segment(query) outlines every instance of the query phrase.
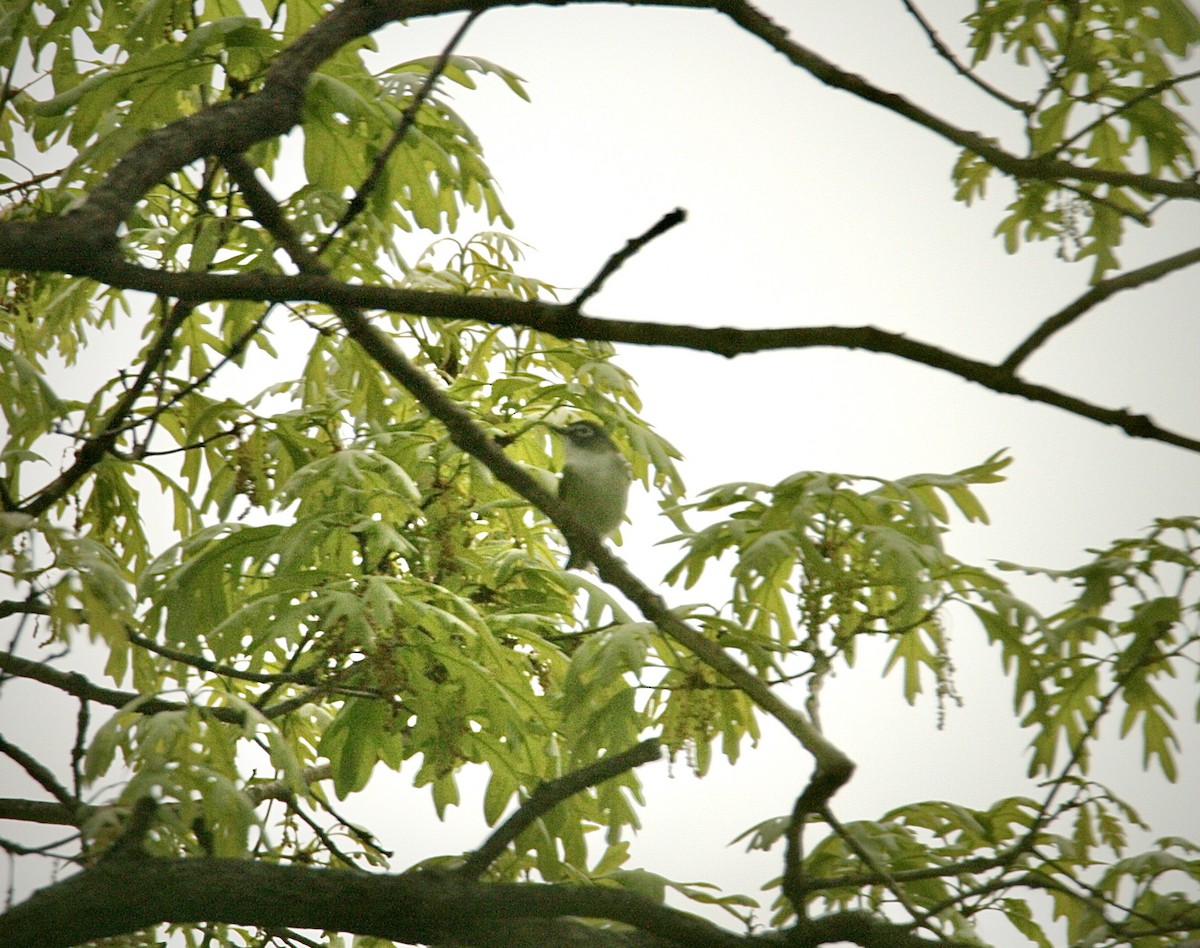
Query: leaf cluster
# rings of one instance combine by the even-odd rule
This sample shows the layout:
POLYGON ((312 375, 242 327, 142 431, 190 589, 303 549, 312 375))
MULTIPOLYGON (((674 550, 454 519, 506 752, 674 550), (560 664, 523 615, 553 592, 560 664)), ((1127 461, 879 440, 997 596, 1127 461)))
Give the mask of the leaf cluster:
MULTIPOLYGON (((1089 775, 1094 748, 1109 719, 1168 780, 1177 778, 1176 703, 1168 682, 1196 659, 1200 520, 1160 519, 1146 535, 1118 541, 1075 570, 969 565, 946 548, 952 516, 987 523, 978 488, 999 482, 1010 459, 1001 452, 959 472, 890 479, 804 470, 775 483, 726 483, 688 503, 671 443, 654 430, 610 343, 473 319, 386 312, 373 323, 507 459, 551 489, 563 459, 549 426, 575 415, 600 419, 677 527, 679 558, 664 582, 704 592, 705 603, 641 614, 590 575, 563 571, 564 544, 548 518, 448 430, 431 397, 411 394, 352 335, 337 305, 239 300, 195 303, 178 291, 148 302, 113 286, 53 273, 7 272, 0 304, 0 574, 14 591, 0 615, 17 623, 3 666, 81 702, 75 745, 62 749, 71 786, 6 742, 1 749, 59 802, 54 817, 81 832, 53 854, 87 865, 125 857, 148 799, 157 803, 131 848, 157 859, 231 857, 328 867, 389 866, 391 856, 371 829, 350 825, 336 809, 387 768, 428 790, 438 816, 462 802, 462 774, 478 767, 488 778, 479 805, 503 852, 479 870, 488 882, 531 880, 629 893, 658 908, 670 893, 726 910, 751 929, 756 901, 627 865, 643 797, 631 768, 540 808, 545 791, 653 736, 702 776, 718 751, 732 761, 761 736, 762 695, 803 690, 806 718, 820 737, 820 689, 829 676, 857 667, 868 642, 879 643, 910 704, 931 687, 942 712, 957 698, 946 611, 970 611, 997 649, 1044 793, 973 808, 935 799, 842 824, 826 804, 761 821, 745 834, 752 849, 787 849, 770 924, 802 929, 818 911, 837 921, 868 917, 893 936, 979 942, 978 919, 996 912, 1033 944, 1052 944, 1027 895, 1044 890, 1073 943, 1167 945, 1200 928, 1193 892, 1200 870, 1194 845, 1170 838, 1130 855, 1139 814, 1089 775), (88 640, 102 649, 105 676, 129 693, 21 657, 32 642, 71 653, 88 640), (1070 586, 1067 602, 1044 615, 1008 586, 1003 570, 1070 586), (91 392, 67 396, 50 384, 57 368, 105 366, 91 392), (128 345, 117 371, 99 343, 117 330, 128 345), (533 815, 510 842, 499 835, 514 812, 533 815), (671 619, 698 636, 686 648, 671 619)), ((438 76, 468 90, 488 76, 525 98, 520 77, 483 59, 452 54, 379 65, 373 41, 355 38, 310 76, 296 138, 258 142, 241 158, 286 191, 270 221, 228 154, 176 169, 141 196, 119 234, 125 259, 162 274, 281 274, 289 236, 337 281, 470 299, 543 303, 559 291, 527 273, 478 138, 431 83, 438 76), (418 231, 428 244, 409 256, 399 248, 418 231)), ((54 218, 103 185, 152 130, 262 94, 271 68, 324 14, 321 5, 293 0, 251 15, 235 1, 82 4, 20 0, 0 16, 1 155, 70 153, 66 166, 39 178, 2 178, 9 220, 54 218)), ((1189 179, 1196 166, 1183 119, 1168 103, 1183 101, 1177 60, 1200 38, 1200 26, 1184 4, 979 2, 968 18, 975 69, 999 48, 1043 74, 1036 98, 1020 104, 1033 161, 1069 160, 1094 170, 1189 179)), ((1058 238, 1112 270, 1124 220, 1149 221, 1149 197, 1122 178, 1022 177, 1001 230, 1010 251, 1026 239, 1058 238)), ((969 149, 954 171, 962 200, 981 195, 994 162, 969 149)), ((259 937, 238 926, 186 927, 186 938, 235 945, 259 937)), ((446 851, 420 866, 434 878, 461 871, 470 858, 446 851)))
MULTIPOLYGON (((973 70, 1000 51, 1033 74, 1037 89, 1027 100, 1002 99, 1022 114, 1029 159, 1067 160, 1097 171, 1188 180, 1197 169, 1190 127, 1178 108, 1189 101, 1182 87, 1198 75, 1183 70, 1188 53, 1200 39, 1200 21, 1183 0, 1146 5, 1122 2, 1036 3, 1023 0, 984 0, 965 19, 973 70)), ((996 230, 1010 254, 1024 241, 1055 239, 1064 259, 1093 259, 1093 283, 1119 266, 1116 251, 1128 220, 1147 226, 1162 202, 1154 203, 1135 186, 1101 179, 1067 183, 1033 177, 1017 181, 1017 193, 996 230)), ((974 152, 964 150, 954 170, 958 199, 968 203, 983 195, 993 164, 974 152)))

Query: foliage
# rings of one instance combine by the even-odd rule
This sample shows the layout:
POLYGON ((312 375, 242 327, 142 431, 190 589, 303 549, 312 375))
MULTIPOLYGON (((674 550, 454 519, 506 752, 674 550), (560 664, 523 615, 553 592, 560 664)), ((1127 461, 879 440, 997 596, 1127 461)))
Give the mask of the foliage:
MULTIPOLYGON (((155 858, 218 856, 325 867, 390 864, 371 829, 343 826, 334 802, 366 788, 380 767, 410 773, 438 808, 481 805, 489 827, 538 804, 540 790, 654 736, 703 775, 718 751, 732 761, 759 738, 763 702, 595 578, 561 569, 563 544, 551 521, 449 433, 428 400, 398 390, 394 375, 348 334, 337 306, 263 299, 191 303, 175 293, 151 301, 113 285, 52 272, 10 271, 0 312, 0 397, 8 432, 0 457, 5 615, 64 653, 96 642, 116 692, 63 673, 38 679, 112 713, 92 726, 83 713, 77 747, 44 752, 47 766, 68 760, 70 790, 48 771, 24 768, 66 807, 80 834, 52 854, 88 865, 118 858, 145 797, 159 803, 144 849, 155 858), (144 337, 124 368, 83 398, 56 394, 50 380, 57 365, 93 365, 98 332, 144 337), (471 765, 488 774, 482 801, 462 800, 458 781, 471 765)), ((719 485, 688 503, 672 445, 643 418, 633 379, 616 364, 612 344, 477 320, 390 312, 376 322, 524 470, 551 487, 562 458, 548 425, 576 413, 601 418, 678 528, 679 559, 664 584, 703 589, 707 602, 675 613, 771 686, 802 687, 815 725, 823 680, 858 661, 862 641, 883 640, 907 702, 931 687, 940 706, 957 698, 944 615, 969 611, 996 646, 1044 793, 973 808, 942 800, 912 802, 873 819, 840 824, 828 807, 765 819, 745 833, 750 848, 789 850, 769 920, 773 927, 804 926, 810 914, 868 912, 907 934, 978 943, 978 919, 997 913, 1033 944, 1054 944, 1053 924, 1031 910, 1029 892, 1045 890, 1070 943, 1166 945, 1197 931, 1197 847, 1175 838, 1130 855, 1127 831, 1144 825, 1132 806, 1089 777, 1092 748, 1108 716, 1168 781, 1177 777, 1174 699, 1162 685, 1196 659, 1200 519, 1165 519, 1070 570, 966 564, 947 550, 952 517, 987 522, 977 489, 999 481, 1010 458, 999 453, 962 472, 884 479, 804 470, 776 482, 719 485), (1017 570, 1072 586, 1074 599, 1048 616, 1018 597, 1002 575, 1017 570)), ((478 57, 425 58, 369 70, 370 38, 344 44, 308 82, 299 141, 263 140, 246 155, 275 184, 303 174, 281 203, 285 221, 337 279, 479 300, 553 301, 555 288, 520 271, 522 255, 477 137, 426 80, 439 75, 468 90, 496 78, 524 98, 520 77, 478 57), (420 232, 430 245, 405 259, 403 236, 420 232)), ((10 222, 51 216, 84 199, 152 129, 261 92, 267 69, 323 15, 319 4, 271 2, 263 18, 235 3, 22 3, 0 18, 0 63, 6 71, 0 159, 31 148, 70 160, 45 178, 2 177, 10 222)), ((1046 81, 1022 111, 1032 158, 1185 182, 1195 173, 1194 138, 1171 102, 1184 102, 1177 62, 1200 37, 1200 25, 1182 2, 1057 4, 981 0, 967 19, 974 67, 1000 51, 1041 68, 1046 81)), ((639 825, 640 782, 628 768, 544 808, 484 868, 488 882, 584 883, 662 903, 669 890, 750 923, 755 900, 629 866, 628 834, 639 825)), ((144 195, 120 236, 127 259, 173 274, 284 273, 277 240, 224 155, 178 169, 144 195)), ((1148 222, 1154 209, 1145 186, 1102 175, 1071 182, 1026 176, 998 229, 1010 251, 1029 238, 1075 241, 1099 277, 1114 268, 1125 220, 1148 222)), ((975 199, 999 164, 968 150, 953 170, 960 200, 975 199)), ((242 929, 181 924, 195 943, 249 944, 242 929)), ((470 857, 448 852, 424 866, 451 873, 470 857)))
MULTIPOLYGON (((1143 5, 1120 2, 1076 3, 1031 3, 1020 0, 983 0, 967 18, 971 66, 979 66, 999 49, 1039 74, 1040 84, 1031 98, 1007 103, 1022 113, 1030 158, 1077 161, 1104 172, 1132 172, 1187 181, 1198 167, 1187 120, 1167 103, 1188 103, 1180 85, 1195 74, 1177 74, 1175 64, 1200 38, 1200 21, 1182 0, 1143 5)), ((1060 253, 1075 259, 1094 258, 1094 281, 1119 266, 1116 254, 1127 220, 1147 224, 1155 206, 1136 186, 1100 180, 1066 187, 1053 182, 1030 180, 1019 183, 1017 195, 997 229, 1009 253, 1015 252, 1021 241, 1054 239, 1060 242, 1060 253)), ((989 170, 987 163, 965 150, 955 169, 959 200, 969 202, 984 191, 989 170)))

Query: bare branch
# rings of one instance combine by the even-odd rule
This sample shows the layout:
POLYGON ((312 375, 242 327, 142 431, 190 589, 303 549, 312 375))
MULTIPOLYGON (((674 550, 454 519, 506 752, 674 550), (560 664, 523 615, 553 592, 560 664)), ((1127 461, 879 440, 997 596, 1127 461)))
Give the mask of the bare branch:
POLYGON ((617 271, 626 261, 654 239, 686 220, 686 211, 680 207, 662 216, 658 222, 641 235, 628 241, 622 249, 611 256, 599 273, 577 295, 569 305, 577 311, 581 309, 586 301, 599 292, 607 278, 617 271))
POLYGON ((1118 116, 1123 112, 1135 106, 1139 103, 1155 97, 1168 90, 1184 83, 1200 78, 1200 69, 1170 77, 1141 90, 1117 106, 1111 111, 1103 114, 1063 141, 1059 147, 1060 151, 1073 145, 1099 126, 1118 116))
POLYGON ((241 670, 205 659, 200 656, 157 643, 128 629, 126 635, 132 643, 166 658, 215 675, 260 683, 285 683, 316 684, 316 669, 311 669, 301 673, 258 673, 241 670))
MULTIPOLYGON (((103 805, 38 801, 16 798, 0 798, 0 819, 43 824, 80 826, 96 812, 103 809, 103 805)), ((294 789, 290 783, 283 781, 271 781, 249 785, 243 789, 245 794, 255 806, 268 800, 286 800, 294 796, 294 789)), ((314 784, 331 778, 331 768, 329 764, 309 766, 304 769, 304 779, 307 784, 314 784)))
POLYGON ((1200 262, 1200 246, 1148 265, 1099 282, 1063 309, 1049 317, 999 364, 998 369, 1014 374, 1019 366, 1054 334, 1065 328, 1097 305, 1120 291, 1142 286, 1169 274, 1200 262))
POLYGON ((51 613, 49 606, 33 600, 18 601, 12 600, 0 601, 0 619, 16 614, 37 615, 47 616, 51 613))
POLYGON ((1048 156, 1021 157, 1005 150, 993 139, 958 127, 899 95, 882 89, 858 75, 847 72, 810 50, 791 40, 786 32, 750 3, 739 0, 713 0, 712 7, 726 15, 745 30, 763 41, 821 82, 878 105, 925 128, 942 138, 978 155, 1002 172, 1014 178, 1048 181, 1087 181, 1104 183, 1114 187, 1129 187, 1147 193, 1194 200, 1200 198, 1200 181, 1160 179, 1154 176, 1081 165, 1048 156))
MULTIPOLYGON (((928 925, 928 918, 912 900, 905 890, 867 847, 851 833, 836 818, 829 807, 825 806, 822 811, 823 818, 848 847, 876 876, 919 925, 928 925)), ((931 928, 932 934, 937 935, 937 930, 931 928)))
POLYGON ((23 750, 0 736, 0 752, 7 756, 15 762, 35 781, 65 807, 73 808, 80 802, 62 786, 47 767, 23 750))
POLYGON ((8 820, 49 825, 79 825, 97 808, 86 804, 71 805, 58 802, 38 801, 21 798, 0 798, 0 820, 8 820))
POLYGON ((232 859, 191 858, 187 859, 113 859, 46 888, 0 917, 0 944, 61 948, 166 922, 189 922, 199 918, 267 929, 293 928, 343 931, 407 943, 475 945, 479 948, 530 948, 567 944, 589 948, 743 948, 787 945, 802 948, 847 941, 869 948, 954 948, 967 944, 951 938, 927 939, 867 912, 835 912, 781 933, 738 936, 706 920, 625 890, 596 886, 478 883, 455 875, 421 872, 392 876, 232 859), (633 933, 574 922, 577 917, 607 919, 635 928, 633 933))
POLYGON ((919 25, 937 54, 951 65, 955 71, 991 97, 1008 106, 1027 115, 1035 110, 1033 104, 1013 98, 994 86, 980 78, 974 71, 963 65, 949 48, 941 39, 926 18, 911 0, 902 0, 902 4, 919 25))
MULTIPOLYGON (((321 63, 349 41, 367 34, 396 19, 511 6, 515 0, 348 0, 318 22, 272 62, 261 91, 243 98, 219 103, 151 133, 130 149, 77 209, 65 215, 33 221, 12 221, 0 225, 0 266, 11 269, 48 270, 86 275, 102 261, 115 265, 122 259, 116 231, 148 189, 170 173, 207 156, 240 153, 257 142, 284 134, 300 122, 306 80, 321 63)), ((1107 170, 1044 156, 1023 158, 1004 150, 992 139, 958 127, 903 98, 844 70, 795 42, 758 9, 743 0, 630 0, 630 4, 717 10, 823 83, 881 106, 982 157, 1004 173, 1014 177, 1051 181, 1092 181, 1171 197, 1200 199, 1200 181, 1159 179, 1152 175, 1107 170)), ((581 4, 600 0, 574 0, 581 4)))
POLYGON ((109 412, 98 434, 87 439, 76 453, 75 461, 58 477, 20 505, 20 511, 34 517, 39 516, 55 505, 99 463, 112 448, 123 430, 127 417, 155 373, 167 358, 174 337, 192 311, 193 303, 176 302, 163 320, 155 340, 146 355, 138 376, 109 412))
MULTIPOLYGON (((166 922, 187 922, 199 919, 269 928, 314 928, 374 936, 407 943, 438 943, 453 939, 460 943, 487 944, 476 940, 480 933, 518 920, 546 921, 577 916, 612 919, 667 940, 672 945, 699 948, 733 948, 747 941, 702 919, 627 891, 594 886, 476 883, 453 876, 429 872, 390 876, 234 859, 125 859, 109 860, 38 892, 0 917, 0 945, 38 945, 42 948, 61 948, 166 922)), ((565 922, 585 935, 588 926, 565 922)), ((566 943, 543 937, 542 944, 566 943)), ((612 940, 582 944, 622 944, 612 940)))
MULTIPOLYGON (((66 672, 5 652, 0 652, 0 671, 41 682, 78 698, 119 709, 142 698, 136 708, 138 714, 153 714, 166 711, 180 711, 192 706, 157 698, 147 698, 139 693, 107 688, 94 683, 77 672, 66 672)), ((269 719, 281 716, 325 695, 326 689, 316 687, 263 709, 262 713, 269 719)), ((245 723, 245 713, 235 708, 224 706, 195 706, 204 714, 223 722, 241 725, 245 723)))
POLYGON ((643 742, 624 752, 609 755, 591 764, 555 780, 540 785, 518 809, 490 835, 481 847, 470 855, 459 871, 466 877, 475 878, 482 874, 523 831, 564 800, 577 793, 661 757, 661 746, 658 740, 652 739, 643 742))
POLYGON ((481 7, 471 11, 447 44, 430 70, 415 96, 403 112, 391 137, 376 158, 367 176, 349 203, 343 216, 320 243, 316 251, 318 255, 322 254, 336 235, 357 217, 366 206, 366 199, 375 188, 392 153, 401 144, 415 120, 420 109, 431 95, 434 87, 444 71, 453 52, 476 19, 485 11, 481 7))
POLYGON ((175 293, 190 299, 232 299, 313 300, 333 306, 401 312, 434 318, 471 319, 496 325, 528 327, 564 338, 685 348, 729 357, 761 351, 823 347, 864 350, 892 355, 950 373, 989 390, 1045 404, 1121 430, 1129 435, 1200 452, 1200 439, 1158 426, 1148 415, 1097 405, 1051 388, 1020 379, 1001 366, 963 356, 931 344, 869 326, 808 326, 771 329, 716 328, 590 317, 576 313, 571 304, 446 294, 408 289, 345 284, 313 272, 291 276, 262 273, 225 275, 188 273, 172 274, 121 264, 107 270, 105 279, 113 285, 159 293, 175 293))

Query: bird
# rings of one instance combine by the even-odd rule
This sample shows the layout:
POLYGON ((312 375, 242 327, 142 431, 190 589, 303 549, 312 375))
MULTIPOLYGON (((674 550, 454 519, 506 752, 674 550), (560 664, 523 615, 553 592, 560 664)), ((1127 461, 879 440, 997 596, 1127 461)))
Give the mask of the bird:
MULTIPOLYGON (((630 465, 602 426, 591 420, 578 420, 562 426, 551 426, 563 439, 565 460, 558 488, 558 498, 570 508, 580 522, 603 539, 615 532, 624 518, 631 479, 630 465)), ((590 561, 584 554, 573 550, 566 564, 567 569, 585 568, 590 561)))

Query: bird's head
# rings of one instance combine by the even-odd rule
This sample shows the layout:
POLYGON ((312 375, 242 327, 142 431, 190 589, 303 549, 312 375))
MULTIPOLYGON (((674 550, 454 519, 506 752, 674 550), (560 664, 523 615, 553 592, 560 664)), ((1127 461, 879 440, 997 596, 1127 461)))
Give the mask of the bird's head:
POLYGON ((605 430, 599 423, 589 420, 576 420, 566 425, 560 426, 551 426, 554 431, 564 437, 569 444, 584 451, 603 451, 616 450, 615 445, 605 430))

